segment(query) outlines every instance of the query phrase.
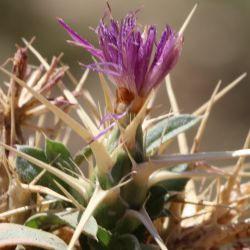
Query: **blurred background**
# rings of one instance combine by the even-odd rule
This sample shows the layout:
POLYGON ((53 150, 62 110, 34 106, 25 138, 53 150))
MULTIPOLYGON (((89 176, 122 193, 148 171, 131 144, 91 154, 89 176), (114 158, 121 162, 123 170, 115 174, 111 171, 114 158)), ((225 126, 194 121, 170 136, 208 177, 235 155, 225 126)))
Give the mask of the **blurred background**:
MULTIPOLYGON (((249 73, 250 57, 249 47, 250 43, 250 0, 156 0, 152 1, 146 0, 109 0, 114 18, 120 19, 130 10, 134 10, 143 7, 139 14, 139 21, 142 25, 154 24, 158 27, 158 37, 168 22, 176 31, 180 28, 186 17, 196 2, 198 3, 198 8, 185 33, 184 49, 179 62, 171 74, 173 85, 179 104, 182 113, 187 113, 195 110, 209 98, 218 80, 222 79, 222 88, 245 71, 249 73)), ((89 27, 96 27, 106 8, 106 1, 102 0, 16 0, 1 0, 0 5, 0 60, 1 64, 15 52, 15 44, 23 45, 20 38, 24 37, 29 40, 34 36, 37 38, 34 45, 49 61, 52 56, 64 52, 63 61, 70 66, 74 74, 78 77, 83 73, 77 62, 92 63, 91 57, 80 48, 71 46, 65 42, 69 37, 63 29, 57 23, 56 18, 61 17, 77 31, 90 41, 97 45, 97 39, 89 27)), ((206 150, 229 150, 241 148, 250 127, 250 81, 249 76, 216 105, 210 118, 201 149, 206 150)), ((91 73, 86 85, 97 98, 101 98, 101 94, 96 73, 91 73)), ((159 113, 166 113, 170 109, 164 85, 162 84, 157 103, 162 103, 159 113)))

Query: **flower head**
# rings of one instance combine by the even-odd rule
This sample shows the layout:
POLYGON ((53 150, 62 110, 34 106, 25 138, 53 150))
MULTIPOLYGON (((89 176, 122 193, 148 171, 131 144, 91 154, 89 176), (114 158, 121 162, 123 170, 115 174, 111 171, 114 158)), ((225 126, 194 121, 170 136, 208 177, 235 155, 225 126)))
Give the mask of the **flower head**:
POLYGON ((117 87, 117 99, 125 103, 130 103, 135 97, 145 98, 153 88, 157 87, 162 80, 166 76, 176 63, 181 51, 183 41, 182 37, 176 33, 167 25, 158 43, 156 41, 156 27, 152 25, 145 27, 143 32, 139 29, 135 12, 129 12, 120 23, 111 17, 109 25, 105 24, 102 18, 96 31, 99 39, 99 48, 96 48, 86 40, 80 36, 73 30, 61 19, 59 19, 60 24, 64 27, 71 37, 74 43, 82 47, 92 54, 99 62, 85 66, 93 70, 106 73, 108 76, 117 87))

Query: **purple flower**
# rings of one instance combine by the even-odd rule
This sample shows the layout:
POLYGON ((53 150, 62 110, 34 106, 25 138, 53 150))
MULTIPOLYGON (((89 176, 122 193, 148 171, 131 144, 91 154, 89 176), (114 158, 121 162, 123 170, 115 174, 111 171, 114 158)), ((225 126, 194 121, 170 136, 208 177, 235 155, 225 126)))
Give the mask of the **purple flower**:
MULTIPOLYGON (((120 91, 119 95, 121 99, 127 98, 132 99, 137 96, 145 98, 153 88, 157 87, 162 80, 166 76, 176 63, 179 57, 182 48, 183 38, 172 30, 168 25, 166 27, 158 43, 156 41, 156 27, 151 25, 145 28, 143 34, 140 30, 137 25, 136 13, 131 12, 119 23, 111 17, 109 25, 105 24, 103 19, 100 20, 100 23, 96 31, 99 39, 99 48, 96 48, 86 40, 80 36, 73 30, 60 18, 59 23, 64 27, 71 37, 76 45, 81 46, 98 59, 98 63, 87 65, 83 65, 93 70, 106 73, 120 91), (126 96, 122 94, 126 92, 126 96)), ((129 102, 132 100, 123 100, 129 102)))

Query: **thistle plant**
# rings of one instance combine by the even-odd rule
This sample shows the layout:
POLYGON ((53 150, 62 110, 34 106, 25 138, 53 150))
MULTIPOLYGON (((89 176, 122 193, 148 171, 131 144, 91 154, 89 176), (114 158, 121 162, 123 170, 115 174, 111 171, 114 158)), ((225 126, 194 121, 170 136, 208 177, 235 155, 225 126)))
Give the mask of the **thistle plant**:
POLYGON ((167 25, 158 41, 156 41, 156 27, 152 25, 146 26, 143 31, 137 26, 137 12, 131 12, 124 17, 121 22, 114 20, 110 12, 100 20, 99 25, 95 31, 99 41, 98 49, 77 33, 61 18, 59 22, 72 38, 70 42, 88 51, 93 57, 94 63, 90 64, 80 63, 86 69, 79 81, 70 73, 68 66, 60 66, 61 56, 55 57, 50 66, 29 41, 24 40, 25 48, 19 48, 15 57, 20 59, 17 64, 13 61, 13 72, 1 67, 1 71, 10 77, 6 94, 4 87, 0 93, 2 97, 1 106, 1 167, 2 197, 0 233, 0 247, 12 247, 18 249, 42 248, 47 249, 120 249, 128 250, 143 249, 242 249, 248 242, 250 224, 248 219, 249 195, 250 190, 248 182, 240 182, 243 176, 247 177, 249 172, 243 171, 245 158, 250 155, 248 135, 243 149, 230 151, 210 152, 199 152, 199 147, 213 105, 247 75, 242 75, 222 90, 218 84, 208 102, 191 114, 180 114, 169 74, 177 62, 183 46, 184 31, 196 7, 195 6, 178 33, 167 25), (87 90, 82 88, 90 69, 98 73, 105 101, 105 107, 101 115, 94 100, 87 90), (154 102, 158 87, 164 81, 173 112, 154 118, 154 102), (83 141, 79 146, 79 152, 73 156, 68 146, 71 132, 75 132, 83 141), (238 158, 236 166, 221 168, 211 165, 211 160, 222 160, 238 158), (199 129, 189 150, 185 134, 195 126, 199 129), (42 66, 32 67, 27 62, 27 51, 33 52, 42 66), (168 154, 168 147, 174 140, 178 140, 180 152, 176 154, 168 154), (49 113, 54 114, 54 124, 51 129, 43 126, 49 113), (52 88, 58 87, 62 94, 54 98, 50 97, 52 88), (28 123, 35 133, 29 132, 24 136, 22 126, 28 123), (116 95, 112 95, 107 79, 113 83, 116 95), (73 91, 65 87, 65 82, 70 82, 75 86, 73 91), (78 120, 72 118, 69 112, 77 112, 78 120), (38 120, 33 119, 36 115, 40 116, 38 120), (79 104, 84 98, 84 105, 79 104), (87 112, 86 105, 91 112, 87 112))

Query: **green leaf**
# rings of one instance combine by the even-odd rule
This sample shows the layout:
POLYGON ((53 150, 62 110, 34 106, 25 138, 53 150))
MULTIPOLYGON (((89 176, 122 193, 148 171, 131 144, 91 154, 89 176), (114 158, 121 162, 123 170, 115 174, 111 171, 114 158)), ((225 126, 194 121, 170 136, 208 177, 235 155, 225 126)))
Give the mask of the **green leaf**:
POLYGON ((138 227, 141 223, 140 221, 134 218, 132 218, 128 216, 124 216, 124 217, 117 221, 115 229, 115 232, 118 232, 120 234, 125 234, 134 232, 138 227))
MULTIPOLYGON (((76 228, 78 224, 82 214, 78 211, 74 212, 63 212, 54 214, 50 213, 41 213, 30 217, 25 223, 26 226, 38 229, 45 229, 43 230, 49 229, 51 226, 56 227, 54 226, 59 227, 67 225, 73 228, 74 229, 76 228)), ((86 224, 83 230, 83 235, 90 237, 90 238, 84 238, 85 244, 84 242, 85 245, 88 240, 90 244, 92 241, 89 239, 93 238, 96 245, 96 239, 98 239, 99 244, 100 244, 106 248, 109 244, 111 240, 112 235, 109 231, 102 227, 98 226, 96 221, 94 217, 90 217, 89 221, 86 224)))
POLYGON ((45 149, 45 153, 47 158, 51 163, 59 157, 63 159, 67 160, 72 157, 71 156, 69 152, 65 146, 65 145, 59 142, 52 140, 51 140, 47 138, 46 140, 45 149))
MULTIPOLYGON (((22 181, 26 183, 30 183, 42 170, 38 167, 24 159, 20 157, 17 157, 16 162, 16 170, 22 181)), ((17 150, 27 154, 35 158, 44 162, 48 163, 47 160, 45 153, 41 150, 37 148, 33 148, 28 146, 25 146, 17 145, 17 150)), ((48 181, 46 178, 45 183, 48 181)))
MULTIPOLYGON (((52 226, 60 227, 61 226, 67 225, 73 228, 76 228, 80 219, 82 214, 78 211, 74 212, 63 212, 54 214, 52 213, 41 213, 30 217, 25 223, 26 226, 39 229, 48 229, 52 226)), ((83 233, 95 239, 97 238, 98 228, 97 221, 93 218, 95 217, 90 217, 83 230, 83 233)))
POLYGON ((146 138, 144 138, 146 143, 146 151, 148 155, 151 152, 156 150, 160 145, 177 136, 181 133, 187 130, 195 125, 199 122, 201 118, 193 115, 180 115, 176 116, 164 119, 155 124, 153 127, 149 128, 146 134, 146 138))
MULTIPOLYGON (((76 171, 73 161, 68 151, 63 144, 49 140, 46 140, 46 153, 40 149, 34 148, 27 146, 17 146, 18 150, 46 163, 50 163, 54 167, 72 176, 74 176, 74 172, 76 171)), ((52 174, 47 172, 38 180, 37 184, 47 187, 61 194, 63 194, 60 188, 56 185, 55 181, 62 185, 65 189, 69 191, 69 193, 75 197, 76 200, 82 204, 84 203, 83 198, 78 194, 79 193, 59 178, 52 174)), ((21 178, 22 182, 29 183, 43 170, 41 168, 26 160, 18 156, 16 160, 16 169, 18 174, 21 178)))
POLYGON ((144 141, 142 127, 143 126, 139 125, 136 132, 135 139, 136 144, 135 145, 135 152, 131 152, 135 161, 138 163, 144 162, 145 160, 146 153, 144 149, 144 141))
MULTIPOLYGON (((45 148, 45 154, 50 164, 66 173, 71 176, 75 177, 75 173, 79 173, 74 162, 73 158, 72 158, 70 153, 63 143, 56 141, 48 139, 46 139, 45 148)), ((82 204, 84 203, 82 197, 71 187, 63 181, 57 178, 53 177, 54 178, 55 178, 57 182, 63 186, 76 200, 82 204)))
POLYGON ((158 186, 153 186, 150 190, 149 194, 149 198, 146 204, 146 209, 150 217, 150 218, 154 219, 161 216, 164 210, 164 206, 165 204, 167 191, 164 187, 157 185, 158 186))
POLYGON ((60 142, 55 141, 48 139, 46 139, 45 148, 45 154, 48 161, 51 164, 64 171, 66 170, 67 173, 71 175, 73 175, 71 171, 67 171, 67 170, 71 170, 75 173, 76 169, 72 158, 69 151, 68 150, 65 146, 65 145, 60 142))
POLYGON ((109 244, 111 240, 112 236, 111 232, 102 227, 99 226, 98 229, 97 237, 99 242, 103 245, 107 247, 109 244))
POLYGON ((118 250, 116 249, 123 250, 141 250, 141 247, 139 242, 135 236, 130 234, 125 234, 120 236, 119 236, 114 239, 113 240, 113 241, 110 248, 112 250, 118 250))
POLYGON ((91 146, 87 146, 85 147, 81 150, 75 154, 74 159, 74 161, 78 166, 90 156, 91 156, 93 152, 92 151, 90 147, 91 146))
MULTIPOLYGON (((177 178, 179 179, 174 179, 162 181, 157 184, 158 185, 163 187, 168 191, 176 191, 180 192, 184 190, 185 186, 189 179, 187 178, 177 178)), ((188 165, 186 164, 181 164, 177 166, 172 168, 171 171, 172 172, 177 172, 179 173, 187 170, 188 165)), ((164 169, 163 169, 159 171, 164 171, 164 169)), ((169 170, 170 169, 166 170, 169 171, 169 170)))
POLYGON ((32 228, 39 229, 47 230, 53 225, 55 225, 59 227, 65 225, 66 223, 59 218, 55 214, 49 213, 39 213, 37 214, 36 214, 27 219, 24 225, 32 228))
POLYGON ((132 168, 132 164, 130 159, 127 153, 123 149, 119 149, 121 150, 117 151, 117 156, 116 161, 111 171, 112 176, 115 184, 117 184, 122 178, 130 173, 132 168))
MULTIPOLYGON (((16 169, 18 174, 21 178, 22 182, 29 183, 43 170, 39 167, 38 167, 32 163, 18 156, 16 160, 16 169)), ((61 191, 54 182, 55 179, 57 181, 61 183, 63 182, 57 177, 53 175, 48 172, 47 172, 38 180, 37 184, 47 187, 57 192, 61 193, 61 191)), ((48 163, 48 161, 45 154, 42 150, 36 148, 32 148, 28 146, 17 146, 18 150, 27 154, 46 163, 48 163)))
POLYGON ((64 250, 68 249, 66 243, 56 236, 50 233, 20 225, 9 223, 1 223, 0 226, 0 247, 1 249, 8 246, 15 246, 19 244, 26 246, 41 247, 39 248, 47 249, 64 250))
POLYGON ((107 139, 107 143, 106 144, 109 152, 112 153, 114 149, 115 150, 119 143, 119 138, 121 133, 120 130, 119 126, 115 125, 107 139))
MULTIPOLYGON (((78 225, 80 219, 82 214, 78 211, 79 212, 75 212, 69 213, 65 212, 57 214, 57 215, 60 219, 64 221, 70 226, 74 228, 78 225)), ((89 236, 92 236, 95 240, 97 237, 98 229, 98 225, 94 217, 92 216, 91 216, 85 225, 83 229, 83 233, 89 236)))
MULTIPOLYGON (((151 187, 149 191, 150 196, 146 204, 146 209, 148 212, 151 218, 155 219, 162 216, 168 216, 167 211, 164 207, 165 203, 166 204, 167 200, 171 198, 169 194, 167 193, 170 191, 174 191, 179 192, 183 191, 188 180, 187 178, 182 178, 184 179, 178 178, 180 179, 174 179, 162 181, 151 187)), ((171 169, 172 172, 182 172, 186 170, 188 166, 187 164, 181 164, 171 169)), ((159 171, 166 171, 163 169, 159 171)), ((166 170, 169 171, 169 169, 166 170)))
POLYGON ((109 230, 113 229, 116 225, 118 220, 124 215, 126 209, 126 205, 125 205, 123 200, 120 199, 120 197, 116 197, 116 198, 106 200, 100 204, 99 205, 95 211, 94 217, 96 218, 98 225, 99 225, 109 230))

